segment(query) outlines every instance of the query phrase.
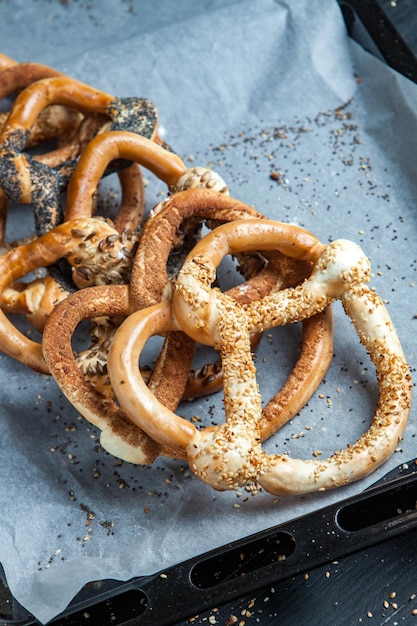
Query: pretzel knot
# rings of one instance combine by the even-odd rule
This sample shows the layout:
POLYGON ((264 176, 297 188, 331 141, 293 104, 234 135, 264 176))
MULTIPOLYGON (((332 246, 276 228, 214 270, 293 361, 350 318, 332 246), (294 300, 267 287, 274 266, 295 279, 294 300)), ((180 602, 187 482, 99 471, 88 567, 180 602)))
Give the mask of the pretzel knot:
MULTIPOLYGON (((111 357, 110 376, 118 398, 130 417, 154 438, 168 445, 185 446, 189 463, 196 476, 218 490, 234 489, 254 482, 274 495, 298 494, 337 487, 365 476, 385 461, 395 449, 405 429, 411 402, 411 383, 409 371, 396 331, 380 297, 367 285, 371 277, 370 263, 359 246, 347 240, 338 240, 326 246, 305 230, 268 220, 242 220, 218 227, 198 243, 186 260, 176 282, 172 300, 171 325, 179 327, 196 340, 216 347, 221 354, 224 377, 224 402, 226 421, 216 429, 208 428, 200 431, 178 416, 151 405, 151 397, 140 389, 132 406, 128 385, 119 384, 121 373, 111 357), (260 433, 261 399, 250 349, 249 334, 305 319, 321 311, 336 299, 340 299, 375 367, 380 391, 376 412, 370 428, 355 443, 324 461, 293 459, 286 455, 269 455, 262 449, 260 433), (223 256, 256 248, 260 250, 277 249, 288 255, 314 262, 312 275, 298 286, 280 291, 242 306, 211 285, 223 256)), ((116 351, 117 336, 110 351, 116 351)))

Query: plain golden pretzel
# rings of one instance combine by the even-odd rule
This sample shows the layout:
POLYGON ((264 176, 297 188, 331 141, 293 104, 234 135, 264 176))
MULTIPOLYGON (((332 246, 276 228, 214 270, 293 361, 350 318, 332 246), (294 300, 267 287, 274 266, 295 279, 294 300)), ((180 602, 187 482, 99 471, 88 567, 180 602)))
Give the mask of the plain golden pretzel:
POLYGON ((187 168, 179 156, 146 137, 131 132, 114 130, 99 135, 89 142, 82 155, 68 187, 67 196, 67 208, 65 219, 75 219, 84 215, 85 206, 90 204, 98 182, 102 176, 110 162, 123 159, 137 163, 146 168, 166 184, 173 192, 189 188, 191 184, 223 190, 227 187, 217 173, 205 168, 187 168))

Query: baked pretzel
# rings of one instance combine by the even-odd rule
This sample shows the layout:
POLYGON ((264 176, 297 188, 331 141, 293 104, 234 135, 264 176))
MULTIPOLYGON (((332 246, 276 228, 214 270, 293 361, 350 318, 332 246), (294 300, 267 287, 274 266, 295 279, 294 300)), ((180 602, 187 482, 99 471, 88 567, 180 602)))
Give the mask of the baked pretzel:
MULTIPOLYGON (((110 119, 102 111, 98 114, 90 114, 80 125, 72 141, 66 147, 65 158, 71 157, 71 161, 62 162, 53 169, 45 161, 44 156, 32 158, 12 151, 12 161, 21 170, 22 158, 26 165, 20 173, 20 179, 12 199, 17 200, 24 181, 27 195, 20 196, 20 201, 34 201, 35 219, 38 234, 43 234, 56 225, 62 219, 60 207, 60 197, 67 185, 80 152, 92 135, 100 130, 110 119)), ((42 308, 38 311, 34 311, 34 306, 37 302, 32 296, 38 294, 41 281, 37 280, 35 284, 28 287, 30 293, 24 294, 21 283, 16 290, 9 289, 3 295, 1 305, 11 312, 15 309, 20 311, 23 299, 27 305, 25 310, 31 322, 40 327, 50 310, 56 303, 57 293, 60 299, 74 290, 65 265, 61 263, 59 270, 55 267, 48 270, 57 281, 56 285, 48 278, 47 283, 48 289, 42 300, 42 308)), ((144 214, 144 200, 143 183, 139 165, 133 162, 129 167, 119 171, 122 193, 122 204, 115 218, 115 225, 121 232, 125 229, 135 229, 141 224, 144 214)), ((29 80, 38 78, 44 73, 59 74, 50 68, 30 63, 23 68, 19 64, 8 69, 8 79, 4 85, 4 93, 29 83, 29 94, 43 93, 50 82, 41 81, 32 85, 29 80)), ((14 127, 19 125, 19 114, 23 119, 23 127, 36 120, 36 112, 30 111, 28 103, 28 92, 24 91, 18 99, 0 136, 7 143, 14 127)), ((0 179, 2 170, 9 183, 10 181, 7 166, 10 162, 10 154, 6 148, 0 158, 0 179)), ((114 122, 126 123, 129 111, 121 107, 118 113, 114 113, 114 122)), ((7 210, 7 199, 1 194, 0 203, 3 218, 2 223, 4 235, 7 210)), ((156 125, 156 116, 153 127, 150 122, 152 105, 146 102, 146 109, 149 105, 149 131, 153 138, 157 138, 156 125)), ((92 215, 94 202, 93 199, 84 209, 83 216, 92 215)), ((42 101, 43 105, 53 102, 56 94, 53 80, 48 102, 42 101)), ((140 122, 132 110, 133 126, 139 130, 140 122)), ((50 105, 47 109, 38 108, 41 114, 51 110, 50 105)), ((77 89, 80 93, 84 85, 76 82, 77 89)), ((75 82, 61 75, 60 79, 68 80, 70 85, 75 82)), ((91 95, 91 88, 84 86, 91 95)), ((96 180, 95 193, 99 182, 96 180)), ((51 153, 47 157, 51 163, 51 153)))
MULTIPOLYGON (((85 288, 73 294, 54 308, 47 321, 42 338, 43 353, 50 372, 66 397, 82 416, 101 430, 100 441, 107 450, 117 457, 136 464, 152 463, 159 454, 185 459, 183 452, 164 447, 153 441, 127 417, 106 388, 103 393, 101 385, 96 385, 96 370, 89 377, 74 355, 71 343, 73 334, 79 323, 85 320, 105 316, 106 320, 105 329, 107 331, 109 319, 128 316, 132 311, 128 285, 106 285, 85 288)), ((190 341, 188 346, 184 344, 182 358, 175 364, 168 358, 165 362, 169 366, 161 372, 170 382, 172 388, 178 389, 178 381, 186 381, 189 367, 190 353, 192 358, 194 342, 190 341)), ((174 410, 181 396, 171 404, 171 394, 163 395, 156 385, 153 390, 163 402, 174 410)), ((107 372, 107 353, 103 357, 103 373, 107 372)), ((94 355, 94 367, 97 367, 96 355, 94 355)), ((109 349, 103 345, 103 350, 109 349)))
POLYGON ((359 479, 374 470, 392 454, 403 434, 407 422, 411 399, 411 383, 409 371, 395 328, 379 296, 366 285, 370 279, 370 263, 358 245, 346 240, 338 240, 326 246, 305 230, 269 220, 243 220, 220 226, 200 241, 189 256, 178 276, 171 304, 167 301, 129 316, 116 333, 109 353, 108 366, 110 378, 117 397, 130 419, 163 445, 176 446, 185 450, 191 468, 198 477, 218 490, 232 489, 255 482, 274 495, 289 495, 333 488, 359 479), (268 455, 262 449, 260 442, 261 399, 250 349, 249 335, 275 326, 302 320, 320 311, 337 299, 341 300, 375 366, 380 390, 376 413, 369 430, 347 449, 334 453, 327 461, 292 459, 285 455, 268 455), (169 411, 157 402, 141 380, 135 365, 148 335, 181 328, 196 340, 215 347, 221 352, 224 377, 225 424, 199 431, 193 424, 169 411), (314 264, 313 273, 300 286, 280 291, 243 306, 211 286, 223 255, 253 249, 276 249, 295 258, 311 260, 314 264))
MULTIPOLYGON (((6 287, 34 270, 51 266, 60 259, 66 259, 72 268, 72 272, 85 286, 99 284, 126 283, 130 275, 132 258, 137 242, 137 234, 129 231, 118 232, 110 221, 99 217, 67 221, 29 243, 19 246, 0 256, 0 301, 6 287)), ((31 340, 18 331, 4 313, 0 310, 0 350, 37 371, 50 373, 43 358, 40 344, 31 340)))
MULTIPOLYGON (((42 343, 43 353, 50 372, 66 397, 86 419, 101 429, 101 443, 107 451, 127 461, 136 463, 149 462, 143 460, 146 456, 136 441, 135 446, 125 445, 123 438, 126 431, 126 417, 123 412, 123 429, 121 433, 117 428, 117 420, 121 414, 119 405, 112 399, 108 389, 97 382, 97 371, 86 372, 87 365, 79 360, 73 353, 72 340, 75 330, 81 322, 92 318, 101 319, 105 317, 106 322, 97 334, 104 333, 99 342, 99 353, 102 370, 98 372, 107 377, 107 353, 113 337, 108 335, 108 319, 132 317, 133 309, 128 285, 109 285, 85 288, 73 294, 56 306, 49 316, 43 332, 42 343), (113 426, 109 430, 109 421, 113 426)), ((182 333, 174 332, 170 334, 170 342, 165 343, 153 375, 146 381, 147 389, 166 408, 174 412, 183 397, 190 396, 188 374, 194 352, 194 342, 182 333)), ((287 270, 284 263, 279 263, 275 272, 269 269, 230 291, 229 295, 247 302, 283 283, 293 271, 292 267, 287 270)), ((287 420, 298 411, 300 388, 304 379, 287 389, 287 420)), ((187 458, 183 447, 159 446, 159 454, 177 458, 187 458)), ((280 418, 275 420, 265 419, 265 433, 270 432, 274 426, 278 427, 280 418)), ((325 339, 331 338, 330 329, 323 323, 325 339)), ((93 353, 94 367, 97 368, 97 354, 93 353)), ((210 382, 206 386, 206 394, 212 391, 210 382)), ((317 368, 322 371, 323 365, 317 360, 317 368)), ((138 427, 131 421, 133 433, 138 427)), ((317 329, 313 330, 317 342, 317 329)), ((85 354, 87 361, 89 356, 87 350, 85 354)), ((145 313, 151 309, 145 308, 145 313)), ((196 385, 193 379, 191 385, 196 385)))
MULTIPOLYGON (((199 226, 203 220, 217 224, 245 218, 264 219, 263 215, 242 202, 221 193, 205 189, 195 189, 176 193, 153 210, 147 220, 141 238, 141 242, 135 255, 130 282, 130 295, 134 310, 145 308, 171 296, 172 282, 177 272, 170 276, 167 269, 169 259, 177 234, 190 219, 199 226)), ((304 323, 302 350, 298 362, 281 393, 265 407, 265 424, 269 422, 272 433, 276 428, 276 419, 280 416, 287 421, 293 416, 294 410, 285 411, 284 407, 299 407, 295 399, 299 393, 302 397, 300 409, 308 399, 303 393, 307 376, 310 389, 319 384, 328 368, 332 357, 332 314, 329 308, 317 317, 313 317, 304 323)), ((256 271, 262 270, 260 276, 255 280, 235 288, 228 293, 242 303, 246 296, 249 303, 255 296, 259 298, 275 289, 292 286, 302 281, 312 271, 308 263, 301 264, 279 253, 269 253, 266 270, 260 264, 256 271)), ((221 363, 216 362, 191 373, 186 397, 195 397, 216 391, 221 387, 222 379, 221 363)), ((251 273, 242 270, 247 279, 254 272, 251 267, 251 273)), ((244 264, 245 258, 239 259, 244 264)))
POLYGON ((157 111, 149 100, 134 98, 119 99, 79 82, 64 76, 52 78, 40 80, 28 86, 17 97, 7 120, 0 134, 0 186, 10 201, 32 203, 37 214, 38 234, 42 234, 62 221, 61 208, 58 201, 60 194, 67 185, 74 166, 67 162, 53 169, 24 153, 31 128, 41 112, 50 104, 61 104, 75 108, 84 113, 94 113, 107 116, 109 128, 126 128, 155 140, 159 140, 157 133, 157 111))

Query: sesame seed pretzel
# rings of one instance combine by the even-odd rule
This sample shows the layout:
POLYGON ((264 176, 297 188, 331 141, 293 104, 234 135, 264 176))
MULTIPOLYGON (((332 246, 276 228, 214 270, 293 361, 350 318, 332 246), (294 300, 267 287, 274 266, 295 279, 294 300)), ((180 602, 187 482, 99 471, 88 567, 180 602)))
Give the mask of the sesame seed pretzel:
MULTIPOLYGON (((136 311, 171 297, 173 279, 167 271, 169 257, 177 232, 189 220, 200 225, 203 220, 217 224, 245 218, 264 219, 263 215, 242 202, 221 193, 206 189, 194 189, 177 193, 156 207, 148 218, 134 259, 130 283, 131 300, 136 311)), ((265 428, 268 423, 271 433, 278 427, 277 419, 283 420, 280 425, 289 420, 309 398, 305 394, 307 380, 309 389, 315 388, 323 378, 332 358, 332 314, 330 308, 318 316, 311 318, 304 323, 302 349, 296 365, 281 393, 269 402, 263 413, 265 428), (299 394, 300 404, 296 399, 299 394)), ((301 263, 278 253, 269 253, 266 268, 261 269, 255 280, 247 282, 229 291, 229 295, 241 302, 259 298, 276 289, 292 286, 302 281, 312 269, 308 263, 301 263)), ((216 362, 191 373, 186 397, 195 397, 220 390, 222 382, 221 362, 216 362)), ((252 335, 252 350, 260 338, 260 334, 252 335)), ((254 273, 251 265, 250 273, 242 270, 247 279, 254 273)))
POLYGON ((404 432, 411 404, 411 383, 409 371, 395 328, 379 296, 366 285, 370 279, 370 264, 360 247, 346 240, 338 240, 326 246, 305 230, 269 220, 243 220, 220 226, 200 241, 189 256, 178 276, 172 300, 155 306, 150 310, 132 314, 119 329, 110 349, 108 365, 110 378, 117 397, 128 416, 154 439, 165 445, 176 445, 185 449, 190 467, 199 478, 218 490, 233 489, 255 482, 273 495, 289 495, 333 488, 360 479, 381 465, 395 449, 404 432), (261 399, 256 380, 256 370, 250 353, 249 334, 301 320, 320 311, 336 299, 340 299, 375 367, 380 390, 377 409, 370 428, 355 443, 324 461, 293 459, 285 455, 269 455, 262 450, 260 438, 261 399), (219 428, 198 431, 194 425, 159 405, 138 378, 133 365, 150 333, 167 331, 172 328, 181 328, 197 341, 216 346, 221 353, 224 376, 224 401, 226 420, 219 428), (308 259, 314 263, 312 274, 301 285, 280 291, 243 306, 211 286, 223 255, 254 249, 276 249, 295 258, 308 259))

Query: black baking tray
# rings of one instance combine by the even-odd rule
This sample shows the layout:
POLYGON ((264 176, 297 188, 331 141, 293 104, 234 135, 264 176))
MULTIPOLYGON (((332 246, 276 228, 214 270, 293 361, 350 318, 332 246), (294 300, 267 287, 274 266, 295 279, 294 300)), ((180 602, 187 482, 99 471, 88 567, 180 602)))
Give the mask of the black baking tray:
MULTIPOLYGON (((63 614, 51 622, 49 626, 78 626, 83 623, 92 626, 101 626, 109 624, 131 626, 141 623, 143 615, 146 611, 147 597, 141 588, 143 579, 137 579, 124 583, 112 580, 95 581, 86 585, 74 599, 63 614)), ((383 60, 394 69, 411 80, 417 83, 417 58, 413 47, 390 18, 381 1, 373 0, 338 0, 350 35, 368 50, 383 60)), ((0 626, 36 626, 40 623, 13 599, 0 566, 0 626)), ((233 596, 235 603, 225 596, 222 600, 224 606, 222 611, 217 608, 211 623, 226 623, 219 620, 228 615, 240 615, 241 607, 247 606, 253 590, 247 588, 247 578, 243 576, 233 596)), ((198 610, 202 621, 193 623, 209 623, 206 611, 209 607, 206 601, 202 607, 190 606, 187 617, 192 618, 191 612, 198 610)), ((404 478, 404 468, 400 465, 388 479, 404 478)), ((417 532, 409 529, 409 546, 417 546, 417 532)), ((181 618, 173 612, 171 625, 190 623, 178 620, 186 618, 183 611, 181 618)), ((417 16, 413 19, 413 4, 409 1, 410 13, 410 23, 415 25, 417 32, 417 16)), ((313 617, 309 617, 308 624, 323 623, 323 615, 319 615, 316 623, 313 617)), ((262 539, 260 535, 249 539, 253 547, 262 539)), ((222 549, 210 553, 210 558, 214 559, 221 554, 222 549)), ((272 618, 265 617, 261 623, 268 624, 276 623, 272 618)), ((395 544, 388 534, 385 538, 395 551, 395 544)), ((300 572, 310 568, 310 564, 306 563, 300 572)), ((157 626, 159 621, 149 621, 157 626)), ((318 562, 312 567, 319 567, 318 562)), ((270 589, 272 579, 267 587, 270 589)))
POLYGON ((386 10, 390 4, 389 0, 338 0, 350 35, 366 49, 383 60, 391 67, 411 80, 417 83, 417 20, 416 5, 414 0, 401 0, 401 13, 402 21, 396 24, 386 10))
MULTIPOLYGON (((127 582, 97 581, 85 586, 62 615, 50 622, 50 626, 77 626, 83 624, 94 626, 113 624, 117 626, 170 626, 199 612, 257 591, 267 585, 273 585, 289 578, 398 536, 417 530, 417 459, 412 459, 407 463, 403 463, 365 491, 297 518, 221 547, 163 570, 152 576, 135 578, 127 582)), ((2 626, 35 626, 39 623, 12 599, 5 599, 6 609, 2 626)))

